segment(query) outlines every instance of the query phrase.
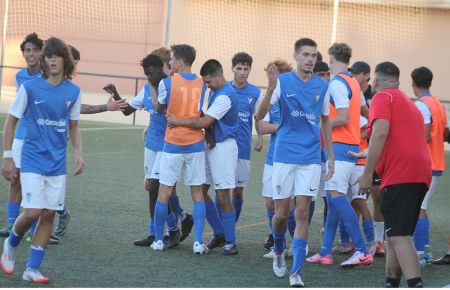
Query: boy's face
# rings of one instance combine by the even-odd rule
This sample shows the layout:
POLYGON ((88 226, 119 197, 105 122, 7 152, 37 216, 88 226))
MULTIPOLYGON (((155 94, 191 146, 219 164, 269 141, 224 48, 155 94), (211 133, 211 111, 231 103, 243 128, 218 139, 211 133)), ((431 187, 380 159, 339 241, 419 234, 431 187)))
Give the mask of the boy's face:
POLYGON ((41 52, 41 48, 40 50, 37 46, 30 42, 27 42, 25 45, 23 53, 23 55, 28 66, 30 67, 34 67, 38 65, 39 63, 39 59, 41 52))
POLYGON ((163 73, 162 68, 151 66, 144 68, 144 73, 151 84, 157 86, 158 84, 156 83, 160 80, 162 73, 163 73))
POLYGON ((241 83, 246 83, 248 78, 251 71, 251 67, 247 64, 238 63, 237 65, 232 68, 232 70, 234 74, 234 81, 241 83))
POLYGON ((54 76, 61 74, 64 72, 64 58, 59 56, 53 55, 49 56, 45 56, 45 62, 46 66, 48 69, 48 74, 54 76))

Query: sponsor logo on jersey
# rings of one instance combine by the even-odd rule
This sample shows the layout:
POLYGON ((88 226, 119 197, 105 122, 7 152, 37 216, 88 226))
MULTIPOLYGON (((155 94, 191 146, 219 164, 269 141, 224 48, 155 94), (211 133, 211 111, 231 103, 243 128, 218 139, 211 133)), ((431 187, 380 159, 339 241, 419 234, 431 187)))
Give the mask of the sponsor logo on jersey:
POLYGON ((65 120, 55 121, 47 119, 42 119, 42 118, 37 120, 37 124, 40 126, 49 126, 64 127, 66 126, 66 122, 65 120))

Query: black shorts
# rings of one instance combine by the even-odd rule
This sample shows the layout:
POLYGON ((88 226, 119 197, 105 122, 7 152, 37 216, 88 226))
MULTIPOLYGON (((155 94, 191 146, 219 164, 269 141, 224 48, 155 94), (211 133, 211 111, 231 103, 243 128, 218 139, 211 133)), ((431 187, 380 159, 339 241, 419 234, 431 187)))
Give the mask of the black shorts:
POLYGON ((386 236, 412 236, 419 216, 422 202, 429 187, 424 183, 404 183, 402 184, 398 184, 387 186, 381 189, 380 193, 381 203, 381 211, 383 215, 385 223, 386 236))
POLYGON ((381 178, 379 176, 376 171, 374 171, 373 176, 373 184, 371 185, 376 186, 380 186, 381 184, 381 178))

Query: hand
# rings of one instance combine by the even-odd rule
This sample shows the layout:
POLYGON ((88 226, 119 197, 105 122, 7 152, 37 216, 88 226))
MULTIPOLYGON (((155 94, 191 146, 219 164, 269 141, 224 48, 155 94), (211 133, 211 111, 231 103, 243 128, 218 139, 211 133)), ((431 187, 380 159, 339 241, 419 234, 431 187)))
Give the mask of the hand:
POLYGON ((14 163, 13 159, 11 158, 5 158, 3 162, 2 170, 2 174, 6 180, 11 182, 19 176, 18 172, 19 172, 14 163))
POLYGON ((359 159, 366 158, 368 157, 368 151, 367 149, 361 152, 357 152, 349 151, 346 153, 351 156, 359 159))
POLYGON ((122 100, 115 101, 113 97, 113 94, 111 94, 111 95, 107 102, 107 110, 110 111, 124 111, 124 109, 128 107, 128 104, 125 99, 120 99, 122 100))
POLYGON ((324 179, 324 181, 327 181, 331 179, 334 173, 334 160, 328 160, 327 165, 328 163, 328 167, 327 174, 324 179))
POLYGON ((359 193, 367 194, 367 195, 371 193, 371 191, 373 180, 373 176, 371 175, 364 174, 360 176, 357 182, 359 183, 359 193))
POLYGON ((258 135, 258 140, 255 146, 254 145, 254 150, 258 152, 261 152, 263 148, 263 137, 262 135, 258 135))
POLYGON ((270 89, 274 90, 277 84, 278 72, 277 66, 274 64, 273 64, 268 68, 267 72, 268 84, 268 89, 270 89))
POLYGON ((167 122, 167 126, 171 128, 178 126, 178 121, 174 115, 169 113, 166 114, 167 122))
POLYGON ((76 170, 74 174, 74 176, 76 176, 82 173, 84 169, 84 160, 82 154, 80 153, 75 152, 74 157, 75 158, 76 170))

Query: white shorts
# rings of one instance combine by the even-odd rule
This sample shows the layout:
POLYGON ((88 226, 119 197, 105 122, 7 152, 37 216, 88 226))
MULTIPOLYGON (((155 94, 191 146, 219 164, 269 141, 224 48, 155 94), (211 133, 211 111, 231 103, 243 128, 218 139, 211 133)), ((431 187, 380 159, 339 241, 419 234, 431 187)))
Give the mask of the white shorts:
POLYGON ((22 189, 22 199, 21 206, 24 208, 44 209, 57 210, 62 210, 64 207, 66 180, 66 175, 52 176, 45 176, 34 173, 21 173, 20 177, 22 189))
POLYGON ((322 162, 321 165, 321 175, 319 187, 319 197, 322 198, 326 198, 325 184, 325 180, 324 180, 327 174, 328 168, 328 163, 326 162, 322 162))
POLYGON ((20 169, 21 167, 21 156, 23 144, 24 141, 19 139, 13 139, 12 150, 13 160, 16 167, 16 168, 20 169))
POLYGON ((214 185, 215 190, 224 189, 234 189, 236 184, 236 171, 238 160, 238 148, 235 139, 229 138, 215 145, 215 147, 206 151, 207 160, 205 164, 206 170, 206 184, 214 185))
POLYGON ((321 164, 288 164, 275 162, 273 166, 273 199, 285 199, 294 196, 305 196, 316 197, 318 192, 321 174, 321 164))
POLYGON ((437 183, 439 176, 432 176, 432 178, 430 186, 428 191, 427 192, 421 205, 421 209, 422 209, 426 210, 430 199, 436 188, 437 184, 437 183))
POLYGON ((356 165, 350 177, 349 188, 348 192, 349 198, 351 195, 351 200, 360 199, 368 200, 367 199, 367 194, 359 193, 359 185, 358 181, 359 177, 363 174, 365 166, 363 165, 356 165))
POLYGON ((263 173, 262 184, 262 196, 265 197, 272 198, 273 196, 273 183, 272 179, 273 171, 273 166, 271 165, 265 164, 263 173))
POLYGON ((251 170, 251 164, 250 160, 240 159, 239 158, 237 162, 236 175, 236 182, 235 187, 240 187, 245 188, 248 184, 249 179, 251 170))
POLYGON ((351 176, 353 172, 356 165, 352 162, 342 161, 339 160, 334 162, 334 167, 335 165, 333 177, 325 183, 325 191, 336 191, 343 194, 347 194, 348 189, 351 176))
POLYGON ((158 152, 151 150, 147 148, 144 148, 144 169, 145 179, 150 179, 152 178, 151 175, 153 168, 154 167, 158 152))
POLYGON ((205 172, 205 152, 185 153, 176 154, 172 153, 162 152, 160 159, 160 183, 169 186, 173 186, 177 183, 181 176, 184 170, 184 181, 185 185, 196 186, 204 184, 206 179, 205 172))
POLYGON ((157 152, 156 156, 151 173, 150 178, 153 179, 160 179, 160 168, 162 152, 157 152))

